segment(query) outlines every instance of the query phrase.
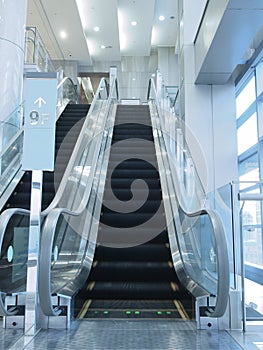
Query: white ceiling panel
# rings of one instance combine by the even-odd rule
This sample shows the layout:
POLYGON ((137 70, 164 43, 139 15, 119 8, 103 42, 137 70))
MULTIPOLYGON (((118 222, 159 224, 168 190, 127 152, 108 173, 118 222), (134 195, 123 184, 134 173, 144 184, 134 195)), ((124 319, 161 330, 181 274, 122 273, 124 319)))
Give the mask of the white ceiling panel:
POLYGON ((101 62, 112 62, 121 61, 121 56, 149 56, 152 48, 160 46, 174 46, 176 41, 177 0, 28 0, 28 16, 27 25, 37 27, 52 59, 77 60, 83 65, 90 65, 101 62), (64 39, 59 36, 62 30, 68 36, 64 39), (159 15, 165 16, 165 21, 159 21, 159 15), (133 26, 131 21, 136 21, 137 25, 133 26), (100 29, 94 32, 95 27, 100 29))
POLYGON ((120 59, 119 31, 118 30, 117 1, 115 0, 76 0, 80 15, 89 50, 93 60, 97 61, 106 60, 115 61, 120 59), (99 31, 94 31, 95 26, 99 28, 99 31))
POLYGON ((155 0, 118 0, 118 13, 120 36, 120 40, 121 54, 124 56, 150 56, 151 46, 152 27, 154 15, 155 5, 155 0), (134 21, 138 24, 134 26, 130 23, 134 21))
POLYGON ((153 26, 152 39, 151 43, 153 47, 160 46, 175 46, 176 41, 177 29, 177 1, 173 0, 156 0, 155 14, 154 17, 153 26), (163 16, 164 18, 161 22, 159 19, 160 16, 163 16))
POLYGON ((91 63, 90 57, 79 15, 75 0, 42 0, 38 1, 29 0, 28 7, 28 16, 27 25, 37 27, 49 51, 52 58, 57 59, 78 60, 87 62, 87 64, 91 63), (66 36, 63 40, 60 35, 61 31, 65 32, 66 36), (36 7, 39 13, 35 15, 36 7), (52 53, 52 47, 56 49, 52 53), (51 45, 50 40, 55 44, 51 45))

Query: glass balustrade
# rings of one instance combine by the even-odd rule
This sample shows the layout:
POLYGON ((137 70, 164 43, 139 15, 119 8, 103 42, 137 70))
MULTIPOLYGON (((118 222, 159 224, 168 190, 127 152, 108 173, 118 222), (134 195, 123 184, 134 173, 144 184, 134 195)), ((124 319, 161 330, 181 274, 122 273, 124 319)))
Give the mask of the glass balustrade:
POLYGON ((38 32, 36 27, 26 27, 25 48, 25 64, 28 65, 35 66, 36 71, 47 72, 54 72, 56 71, 53 64, 48 52, 38 32))
POLYGON ((151 80, 149 88, 149 100, 156 147, 162 185, 169 237, 174 266, 181 281, 195 297, 206 296, 216 296, 215 306, 207 312, 211 316, 222 316, 226 310, 229 288, 229 267, 228 250, 225 232, 219 215, 215 210, 206 208, 206 204, 205 175, 202 183, 197 170, 205 168, 205 162, 200 151, 197 166, 191 155, 186 138, 195 141, 191 133, 170 107, 170 101, 165 102, 162 100, 169 97, 156 92, 153 80, 151 80))
MULTIPOLYGON (((29 213, 27 210, 19 209, 8 209, 1 214, 0 218, 1 234, 0 232, 1 253, 0 264, 3 272, 0 285, 0 289, 2 293, 13 293, 25 291, 28 241, 29 213)), ((23 124, 23 105, 16 110, 4 121, 0 127, 0 132, 9 131, 9 141, 5 143, 0 155, 0 194, 2 197, 12 180, 21 169, 21 160, 23 149, 23 135, 24 131, 23 124), (16 125, 13 121, 19 121, 20 125, 16 125)), ((64 78, 62 82, 58 85, 57 118, 58 118, 68 102, 76 103, 78 99, 78 95, 75 87, 70 78, 64 78)), ((2 314, 5 312, 2 308, 2 314)))

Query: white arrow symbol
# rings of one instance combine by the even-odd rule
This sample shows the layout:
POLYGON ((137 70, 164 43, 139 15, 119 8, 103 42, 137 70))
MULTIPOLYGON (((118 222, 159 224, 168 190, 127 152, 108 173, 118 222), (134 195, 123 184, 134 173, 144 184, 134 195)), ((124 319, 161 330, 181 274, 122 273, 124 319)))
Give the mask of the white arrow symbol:
POLYGON ((46 104, 46 101, 41 97, 40 97, 34 101, 34 104, 37 104, 38 102, 38 107, 41 108, 42 106, 42 104, 46 104))

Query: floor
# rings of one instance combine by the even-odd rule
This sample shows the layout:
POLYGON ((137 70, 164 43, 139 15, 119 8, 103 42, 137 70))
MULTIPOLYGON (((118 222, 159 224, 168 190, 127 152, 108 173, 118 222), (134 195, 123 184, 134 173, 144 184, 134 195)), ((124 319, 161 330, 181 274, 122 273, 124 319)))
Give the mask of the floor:
MULTIPOLYGON (((188 321, 165 321, 99 320, 94 321, 90 320, 74 321, 70 330, 58 330, 40 331, 34 339, 30 338, 22 337, 22 331, 18 330, 4 330, 0 329, 0 349, 4 350, 8 349, 13 350, 31 350, 35 349, 40 350, 50 350, 54 349, 67 350, 81 350, 85 349, 94 350, 146 350, 148 349, 155 350, 236 350, 244 349, 249 350, 254 350, 263 349, 251 343, 252 348, 248 343, 245 347, 240 346, 234 339, 232 335, 224 331, 207 330, 197 331, 194 322, 188 321)), ((260 337, 257 342, 263 341, 263 337, 260 337)), ((237 339, 238 337, 241 333, 236 333, 237 339)))

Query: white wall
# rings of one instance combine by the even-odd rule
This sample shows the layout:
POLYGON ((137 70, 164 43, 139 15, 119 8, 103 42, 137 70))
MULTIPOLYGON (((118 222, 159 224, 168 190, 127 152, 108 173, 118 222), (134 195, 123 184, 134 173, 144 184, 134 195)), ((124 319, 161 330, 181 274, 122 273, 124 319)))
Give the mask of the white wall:
POLYGON ((181 61, 184 68, 181 72, 181 76, 183 94, 182 101, 185 104, 184 109, 184 118, 188 129, 186 136, 194 161, 197 167, 200 178, 207 192, 210 192, 232 181, 237 180, 237 148, 235 110, 235 89, 233 81, 223 85, 195 85, 195 49, 194 44, 189 41, 194 38, 197 25, 190 25, 188 22, 189 16, 193 16, 194 10, 189 4, 189 0, 185 0, 185 5, 183 14, 184 22, 188 25, 184 25, 184 42, 182 46, 181 61))
POLYGON ((178 69, 178 55, 175 54, 175 48, 173 47, 159 47, 158 50, 158 68, 160 71, 164 80, 166 85, 174 85, 178 86, 179 84, 178 69))
POLYGON ((78 83, 77 79, 78 75, 78 62, 73 60, 54 60, 53 62, 55 66, 56 69, 61 68, 63 69, 64 75, 65 76, 71 78, 76 86, 78 83))
POLYGON ((119 93, 119 97, 125 99, 132 98, 141 99, 142 102, 146 101, 147 95, 148 84, 152 74, 156 72, 157 66, 157 54, 154 53, 150 56, 123 56, 120 61, 102 61, 94 62, 93 66, 95 72, 109 72, 111 66, 117 66, 117 73, 119 93))
MULTIPOLYGON (((184 43, 185 45, 193 43, 203 14, 207 1, 208 0, 184 0, 184 6, 183 10, 184 14, 184 43)), ((221 0, 218 2, 223 1, 221 0)))
POLYGON ((238 180, 237 155, 236 119, 235 116, 235 85, 230 81, 228 84, 222 85, 212 85, 212 107, 213 129, 214 155, 215 160, 214 164, 215 182, 215 188, 219 188, 232 180, 238 180))

